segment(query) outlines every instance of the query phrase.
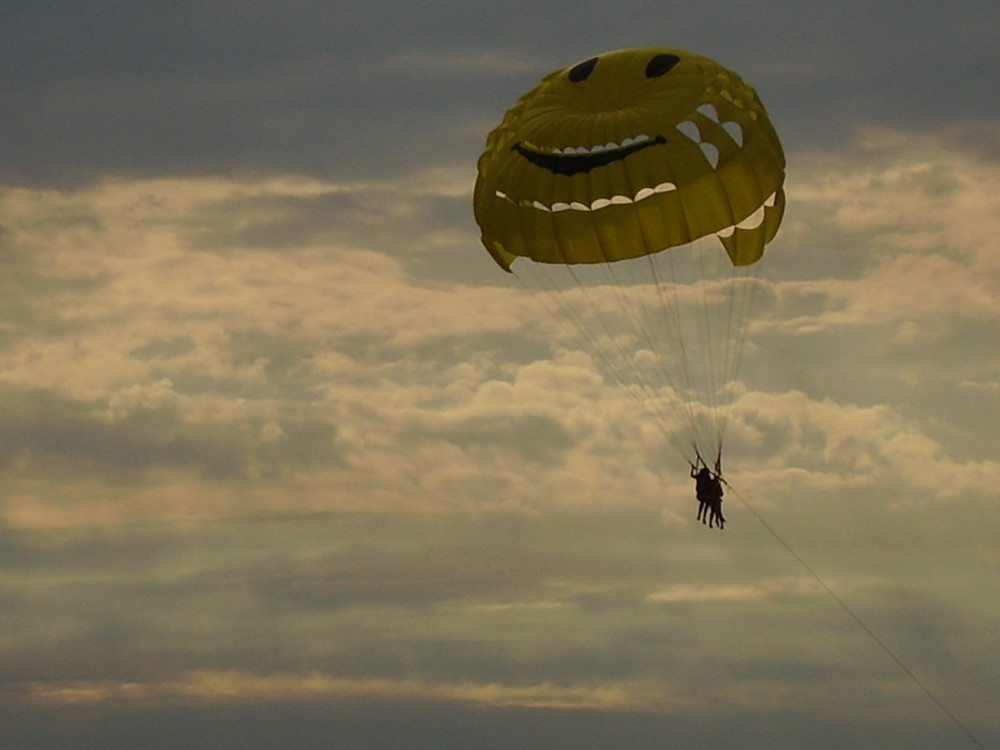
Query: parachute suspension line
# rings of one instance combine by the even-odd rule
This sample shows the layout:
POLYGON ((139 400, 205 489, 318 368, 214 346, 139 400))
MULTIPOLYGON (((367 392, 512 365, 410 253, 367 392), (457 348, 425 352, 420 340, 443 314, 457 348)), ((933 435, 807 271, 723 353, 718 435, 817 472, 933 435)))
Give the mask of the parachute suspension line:
POLYGON ((512 272, 524 291, 530 293, 543 307, 549 319, 554 320, 566 333, 586 339, 586 343, 593 348, 595 338, 584 324, 582 317, 574 306, 562 300, 561 295, 563 291, 545 270, 542 264, 532 262, 532 277, 538 288, 534 288, 525 277, 518 273, 529 261, 512 267, 512 272), (550 300, 555 300, 555 306, 550 304, 550 300))
POLYGON ((704 241, 627 260, 584 264, 550 264, 521 259, 511 267, 521 286, 539 299, 545 312, 584 348, 690 465, 700 453, 708 460, 720 461, 734 393, 731 385, 742 358, 748 312, 757 286, 744 276, 755 268, 733 267, 713 243, 710 252, 704 241))
MULTIPOLYGON (((637 405, 658 424, 664 433, 669 434, 669 426, 661 413, 640 398, 640 393, 645 393, 653 400, 657 395, 657 389, 646 373, 640 368, 628 368, 629 356, 622 342, 621 331, 617 331, 609 320, 599 300, 595 302, 592 297, 593 289, 580 279, 572 266, 567 266, 567 271, 587 300, 588 309, 594 310, 606 337, 614 349, 613 356, 591 332, 591 348, 598 352, 602 361, 637 405), (626 377, 626 372, 631 373, 632 377, 626 377)), ((609 262, 594 265, 601 270, 605 278, 605 286, 610 287, 615 295, 617 307, 628 317, 633 328, 642 332, 644 340, 649 341, 649 335, 642 323, 641 316, 637 315, 615 274, 609 262)))
MULTIPOLYGON (((724 383, 731 384, 736 372, 734 360, 734 351, 735 345, 733 339, 741 333, 736 315, 737 299, 740 295, 740 280, 735 272, 733 277, 727 284, 728 288, 725 333, 723 339, 723 371, 724 383)), ((716 424, 717 430, 716 437, 720 452, 724 438, 729 415, 728 406, 731 402, 732 396, 731 392, 723 395, 727 405, 716 424)))
MULTIPOLYGON (((732 384, 739 372, 745 350, 748 323, 759 285, 758 276, 759 264, 751 264, 735 275, 732 281, 727 329, 726 362, 724 368, 726 375, 725 383, 732 384)), ((734 396, 731 392, 727 395, 727 408, 723 410, 720 421, 718 438, 720 449, 724 439, 731 413, 731 407, 734 396)))
POLYGON ((724 441, 729 422, 734 395, 731 387, 739 372, 745 348, 747 327, 757 288, 756 274, 758 270, 757 264, 743 267, 735 267, 730 279, 726 281, 726 309, 725 332, 722 336, 721 355, 723 361, 721 369, 722 379, 720 386, 725 391, 721 393, 721 402, 716 421, 716 438, 720 453, 724 441))
POLYGON ((546 311, 547 315, 569 334, 582 338, 591 350, 604 354, 598 344, 596 335, 591 332, 585 324, 582 316, 576 307, 563 299, 564 290, 550 275, 545 264, 525 260, 524 264, 530 263, 533 278, 544 294, 536 294, 540 289, 533 288, 523 275, 517 274, 518 266, 512 266, 513 274, 523 288, 539 301, 546 311), (555 307, 549 304, 550 300, 555 300, 555 307))
POLYGON ((586 345, 588 351, 594 354, 639 409, 668 439, 676 451, 690 463, 686 449, 679 441, 662 413, 640 397, 643 392, 656 395, 656 390, 645 376, 631 381, 624 374, 625 351, 601 307, 592 298, 592 290, 579 278, 570 265, 562 266, 551 266, 552 270, 559 269, 569 276, 586 301, 588 309, 595 310, 597 319, 606 336, 613 344, 617 356, 613 356, 601 341, 599 336, 586 322, 578 308, 564 297, 569 290, 553 278, 548 264, 526 260, 512 266, 513 274, 523 289, 539 300, 549 317, 555 320, 562 329, 572 337, 576 337, 586 345), (518 273, 518 265, 521 271, 532 269, 525 274, 518 273))
POLYGON ((726 482, 730 495, 738 498, 740 502, 756 519, 763 527, 820 586, 825 592, 859 627, 941 711, 976 747, 985 750, 978 738, 934 693, 902 660, 831 587, 757 511, 732 485, 726 482))
MULTIPOLYGON (((665 358, 670 354, 664 350, 664 345, 654 333, 658 328, 659 321, 655 319, 657 307, 644 298, 648 289, 642 288, 634 295, 626 294, 625 289, 612 263, 605 263, 603 267, 615 290, 620 307, 627 312, 633 327, 640 333, 642 342, 654 357, 657 372, 671 389, 670 399, 671 405, 685 412, 688 422, 694 424, 693 414, 690 404, 678 395, 677 385, 669 367, 665 365, 665 358)), ((664 398, 653 379, 641 367, 637 366, 632 370, 638 377, 641 386, 658 400, 664 398)), ((667 421, 666 417, 658 412, 658 416, 665 431, 669 432, 670 439, 687 460, 687 454, 679 448, 679 440, 667 421)), ((650 281, 646 278, 641 286, 647 287, 650 281)), ((656 289, 662 296, 662 290, 657 282, 656 289)))
MULTIPOLYGON (((690 357, 688 353, 690 346, 685 337, 685 329, 690 327, 684 324, 682 316, 681 291, 684 285, 678 277, 676 262, 676 253, 671 249, 666 255, 670 272, 670 288, 672 300, 668 304, 673 335, 678 346, 678 360, 683 378, 683 395, 681 399, 688 413, 691 426, 697 440, 700 440, 699 427, 694 408, 690 395, 697 391, 696 380, 692 373, 690 357)), ((686 249, 691 250, 690 245, 686 249)))
MULTIPOLYGON (((729 366, 728 341, 724 290, 732 288, 724 282, 731 268, 727 256, 712 243, 710 251, 707 238, 648 257, 651 270, 661 297, 662 320, 660 328, 667 332, 673 351, 661 358, 666 362, 673 360, 683 382, 684 398, 679 398, 696 446, 719 459, 726 416, 727 393, 723 392, 734 374, 729 366)), ((677 392, 681 392, 673 380, 665 363, 665 373, 677 392)))
POLYGON ((704 317, 709 345, 705 353, 709 360, 708 371, 711 377, 711 383, 707 394, 711 410, 717 459, 721 455, 734 398, 733 384, 739 372, 746 339, 746 331, 756 286, 750 280, 757 271, 757 265, 734 266, 730 263, 728 255, 722 252, 711 253, 716 264, 711 268, 707 268, 705 258, 701 255, 703 285, 704 317), (708 280, 717 279, 717 288, 708 280), (718 311, 713 313, 712 307, 717 307, 718 311))
POLYGON ((669 249, 653 255, 646 256, 659 297, 660 303, 658 313, 669 340, 676 348, 676 352, 666 352, 661 349, 657 350, 660 370, 673 392, 674 401, 679 405, 693 436, 695 446, 702 441, 694 406, 689 396, 695 389, 684 334, 685 327, 681 318, 680 288, 673 250, 669 249), (676 361, 678 373, 682 382, 678 383, 677 378, 673 377, 673 368, 667 361, 676 361), (666 259, 664 264, 669 272, 664 279, 660 266, 656 261, 662 258, 666 259))
MULTIPOLYGON (((691 396, 694 382, 688 361, 687 348, 681 317, 681 308, 672 258, 669 254, 670 282, 663 282, 657 275, 657 266, 650 256, 650 262, 660 303, 659 307, 649 313, 656 318, 665 340, 657 351, 657 369, 670 388, 672 401, 690 431, 691 445, 697 458, 697 446, 701 441, 700 430, 691 396)), ((694 464, 689 458, 689 463, 694 464)))
MULTIPOLYGON (((697 321, 702 329, 701 337, 705 344, 702 349, 703 369, 707 382, 705 393, 707 397, 711 425, 715 428, 715 452, 721 452, 721 440, 719 436, 719 415, 720 411, 718 390, 720 386, 716 376, 722 377, 722 383, 726 382, 726 373, 717 374, 714 352, 716 342, 720 332, 713 330, 714 317, 711 311, 712 303, 709 292, 709 278, 721 278, 719 273, 709 275, 704 253, 699 253, 697 257, 699 272, 697 283, 700 289, 701 311, 697 321)), ((722 257, 720 253, 715 253, 716 258, 722 257)))

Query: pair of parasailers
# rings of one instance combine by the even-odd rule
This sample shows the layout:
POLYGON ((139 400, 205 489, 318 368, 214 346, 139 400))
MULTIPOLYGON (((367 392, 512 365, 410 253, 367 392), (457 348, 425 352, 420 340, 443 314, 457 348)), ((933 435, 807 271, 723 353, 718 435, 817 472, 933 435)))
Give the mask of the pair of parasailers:
POLYGON ((716 460, 714 470, 710 469, 699 454, 697 464, 692 464, 690 474, 696 483, 695 491, 699 504, 697 519, 706 524, 711 528, 717 526, 720 530, 724 528, 725 519, 722 513, 722 500, 724 493, 722 486, 721 456, 716 460))

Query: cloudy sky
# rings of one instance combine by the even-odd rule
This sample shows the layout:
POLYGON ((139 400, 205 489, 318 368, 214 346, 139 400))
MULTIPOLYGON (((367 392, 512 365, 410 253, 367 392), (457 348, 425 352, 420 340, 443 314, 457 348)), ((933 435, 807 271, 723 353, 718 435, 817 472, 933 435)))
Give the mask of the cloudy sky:
POLYGON ((1000 599, 1000 246, 999 7, 995 0, 611 2, 205 0, 162 3, 2 0, 0 7, 0 716, 8 748, 251 748, 637 750, 652 748, 943 748, 1000 746, 1000 599), (643 45, 690 48, 740 71, 759 91, 783 140, 788 159, 786 224, 766 254, 730 429, 728 527, 721 533, 698 524, 688 468, 615 379, 482 250, 470 206, 476 159, 490 130, 513 100, 549 71, 606 50, 643 45))

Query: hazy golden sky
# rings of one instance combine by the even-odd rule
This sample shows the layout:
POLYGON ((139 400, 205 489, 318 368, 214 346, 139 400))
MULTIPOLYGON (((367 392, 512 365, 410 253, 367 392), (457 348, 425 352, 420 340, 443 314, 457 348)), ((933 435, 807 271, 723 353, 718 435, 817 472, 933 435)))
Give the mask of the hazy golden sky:
POLYGON ((208 3, 4 3, 0 33, 0 723, 14 748, 249 748, 635 750, 650 748, 954 748, 998 745, 1000 578, 1000 161, 995 2, 542 3, 208 3), (698 524, 688 468, 624 390, 481 247, 470 207, 476 160, 487 133, 515 98, 550 70, 606 50, 641 44, 689 48, 739 70, 758 91, 786 145, 788 212, 764 263, 729 433, 727 527, 721 534, 698 524), (909 676, 766 528, 770 526, 912 672, 909 676))

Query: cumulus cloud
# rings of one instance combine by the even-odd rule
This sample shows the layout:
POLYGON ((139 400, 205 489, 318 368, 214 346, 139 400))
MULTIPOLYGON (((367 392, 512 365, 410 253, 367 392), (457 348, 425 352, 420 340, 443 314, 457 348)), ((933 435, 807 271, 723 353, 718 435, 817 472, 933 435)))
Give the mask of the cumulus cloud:
MULTIPOLYGON (((1000 479, 1000 463, 992 460, 962 461, 949 457, 944 446, 923 432, 920 424, 904 417, 888 406, 863 407, 850 404, 838 404, 829 399, 814 401, 799 391, 783 394, 749 394, 741 399, 734 408, 739 423, 732 428, 734 439, 756 446, 754 451, 763 461, 799 468, 801 473, 788 473, 797 490, 884 486, 901 480, 914 489, 942 498, 954 498, 966 494, 985 495, 1000 479)), ((772 474, 761 486, 775 482, 772 474)), ((758 471, 750 468, 748 475, 753 476, 758 471)))
MULTIPOLYGON (((928 404, 986 404, 995 396, 996 357, 927 359, 923 347, 962 350, 955 336, 993 323, 994 260, 948 232, 989 204, 990 168, 945 148, 939 156, 891 141, 862 148, 881 157, 829 167, 822 156, 799 176, 801 201, 756 287, 760 304, 748 337, 743 380, 733 384, 727 436, 730 524, 724 537, 700 538, 686 466, 670 445, 673 389, 666 383, 633 383, 656 363, 649 342, 632 330, 620 281, 570 293, 565 303, 529 291, 494 266, 467 225, 468 175, 437 168, 394 180, 325 181, 301 178, 112 180, 69 191, 9 189, 0 194, 3 327, 0 343, 0 472, 6 561, 24 571, 47 550, 48 567, 7 585, 7 620, 22 645, 10 667, 20 686, 12 699, 39 705, 175 705, 272 701, 417 700, 492 707, 698 713, 724 693, 737 710, 780 709, 810 693, 817 706, 856 687, 864 660, 835 661, 826 651, 851 651, 850 636, 831 627, 821 647, 803 640, 826 593, 816 581, 779 572, 751 541, 756 526, 743 505, 778 515, 795 540, 810 525, 815 549, 843 551, 865 534, 884 550, 906 550, 911 541, 893 524, 916 507, 938 519, 993 496, 1000 466, 987 450, 970 456, 961 446, 988 437, 975 421, 930 411, 928 404), (753 698, 699 662, 711 653, 755 688, 753 698), (749 645, 742 622, 786 632, 787 640, 749 645), (58 601, 85 589, 89 607, 68 612, 58 601), (18 607, 27 601, 50 625, 38 631, 18 607), (739 612, 740 629, 710 620, 714 611, 739 612), (559 321, 569 308, 594 338, 559 321), (843 266, 824 261, 848 237, 843 266), (37 672, 44 652, 53 678, 24 680, 37 672), (100 643, 101 669, 79 656, 100 643), (673 644, 651 661, 648 642, 673 644), (907 284, 920 285, 920 305, 906 293, 907 284), (801 237, 819 249, 795 254, 801 237), (317 653, 337 668, 315 668, 317 653), (148 607, 123 611, 121 599, 148 607)), ((887 583, 863 572, 871 551, 843 556, 830 579, 839 592, 885 614, 887 583)), ((993 557, 975 524, 965 529, 963 559, 980 563, 993 557)), ((897 588, 914 622, 934 626, 926 596, 897 588)), ((722 285, 676 289, 680 308, 715 298, 722 285)), ((927 534, 936 555, 957 544, 942 531, 927 534)), ((947 670, 953 648, 941 646, 934 663, 947 670)), ((655 309, 659 294, 634 287, 655 309)))
POLYGON ((835 327, 880 329, 883 343, 910 347, 951 333, 972 322, 994 322, 1000 315, 1000 264, 991 248, 1000 226, 1000 170, 995 163, 938 136, 916 136, 895 131, 873 130, 861 140, 857 161, 836 161, 829 156, 808 159, 790 170, 796 205, 790 212, 790 225, 781 246, 785 258, 790 267, 817 270, 813 258, 832 278, 781 282, 774 291, 783 314, 774 324, 788 331, 806 332, 835 327), (820 314, 796 314, 796 308, 816 307, 809 297, 825 299, 820 314))
MULTIPOLYGON (((163 468, 215 478, 295 481, 310 497, 326 484, 363 487, 399 507, 452 507, 459 498, 477 498, 473 506, 527 510, 572 498, 583 505, 657 498, 667 439, 644 415, 635 397, 601 362, 574 352, 549 360, 551 343, 580 344, 554 324, 560 310, 512 285, 475 246, 474 232, 446 231, 451 202, 464 203, 469 178, 448 170, 430 170, 392 181, 327 182, 294 178, 110 181, 73 191, 7 189, 0 202, 6 264, 6 336, 2 377, 13 405, 34 392, 35 412, 15 411, 5 455, 62 457, 64 471, 77 459, 118 472, 163 468), (415 220, 424 232, 409 240, 415 220)), ((776 245, 746 359, 749 371, 779 351, 792 364, 784 376, 817 370, 834 349, 807 360, 811 339, 850 329, 860 351, 872 353, 884 338, 902 350, 995 317, 995 258, 984 250, 999 182, 994 168, 945 143, 873 130, 852 164, 817 155, 800 169, 787 234, 776 245), (863 232, 872 255, 847 247, 847 265, 825 263, 836 277, 783 281, 780 276, 835 256, 835 245, 863 232), (808 254, 794 247, 803 235, 820 246, 808 254)), ((800 388, 768 395, 750 390, 738 401, 730 433, 737 449, 768 458, 772 470, 823 487, 876 485, 879 472, 894 471, 934 497, 983 492, 996 479, 996 462, 953 460, 939 439, 891 404, 854 405, 800 388)), ((616 291, 612 286, 579 300, 583 310, 615 310, 616 291)), ((868 359, 866 373, 892 378, 892 362, 868 359)), ((988 393, 988 372, 968 371, 964 379, 988 393)))

